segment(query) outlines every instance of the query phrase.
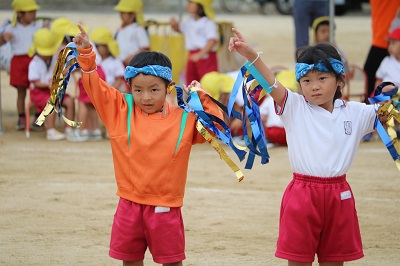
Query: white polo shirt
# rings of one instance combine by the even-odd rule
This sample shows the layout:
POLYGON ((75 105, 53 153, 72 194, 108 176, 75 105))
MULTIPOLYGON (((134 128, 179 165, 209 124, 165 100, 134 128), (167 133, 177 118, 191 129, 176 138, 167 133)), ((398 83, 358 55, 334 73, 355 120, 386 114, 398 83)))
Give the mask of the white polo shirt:
POLYGON ((129 25, 119 29, 116 33, 116 40, 119 46, 120 54, 118 57, 122 62, 128 57, 133 54, 137 53, 140 49, 145 48, 149 48, 150 44, 148 35, 145 29, 137 23, 133 23, 129 25))
POLYGON ((50 69, 46 64, 44 60, 37 55, 35 55, 31 61, 29 65, 28 76, 28 78, 30 82, 37 81, 47 84, 52 80, 53 69, 50 69))
POLYGON ((384 82, 393 82, 399 85, 400 85, 400 62, 393 56, 388 56, 383 59, 376 73, 376 77, 384 82))
POLYGON ((363 103, 355 102, 348 102, 346 103, 342 100, 336 100, 334 104, 334 109, 332 113, 320 107, 307 102, 303 96, 286 89, 287 94, 282 107, 277 106, 277 111, 279 112, 286 131, 289 157, 290 163, 294 172, 307 175, 323 177, 330 177, 343 175, 348 171, 354 159, 357 150, 363 136, 368 133, 372 132, 376 115, 375 105, 367 105, 363 103))
POLYGON ((118 59, 111 56, 109 56, 109 57, 102 61, 100 64, 104 72, 106 77, 106 81, 109 86, 113 86, 117 78, 122 77, 123 79, 125 72, 125 68, 122 62, 118 59))
MULTIPOLYGON (((193 16, 191 16, 184 21, 180 23, 180 30, 183 34, 185 38, 185 48, 190 51, 195 50, 201 49, 206 46, 207 42, 212 39, 213 40, 218 40, 218 31, 216 23, 212 20, 207 17, 203 17, 197 20, 195 20, 193 16)), ((212 50, 214 53, 217 49, 217 45, 215 45, 212 50)))
POLYGON ((39 29, 40 29, 40 25, 37 23, 33 22, 28 25, 23 25, 18 22, 16 22, 15 27, 11 26, 11 24, 6 27, 5 32, 7 32, 13 34, 13 38, 9 40, 12 50, 13 55, 25 55, 27 54, 29 49, 33 42, 33 36, 35 32, 39 29))

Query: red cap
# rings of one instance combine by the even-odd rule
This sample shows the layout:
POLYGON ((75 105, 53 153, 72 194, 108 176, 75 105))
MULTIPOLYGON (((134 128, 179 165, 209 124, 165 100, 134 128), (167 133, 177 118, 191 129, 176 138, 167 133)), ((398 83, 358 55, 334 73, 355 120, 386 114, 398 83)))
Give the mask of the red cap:
POLYGON ((397 28, 396 28, 389 34, 388 39, 390 39, 400 41, 400 27, 399 27, 397 28))

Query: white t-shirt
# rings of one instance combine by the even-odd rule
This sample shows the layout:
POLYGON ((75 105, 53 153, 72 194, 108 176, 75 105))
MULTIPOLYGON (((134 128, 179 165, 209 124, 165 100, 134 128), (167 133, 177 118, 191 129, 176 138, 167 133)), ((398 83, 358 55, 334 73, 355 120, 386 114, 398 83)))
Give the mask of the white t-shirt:
POLYGON ((287 94, 282 107, 277 106, 277 111, 281 113, 281 118, 286 131, 289 157, 290 163, 294 172, 307 175, 323 177, 330 177, 343 175, 348 171, 353 161, 362 137, 366 134, 372 132, 376 115, 375 106, 357 102, 348 102, 346 103, 342 100, 336 100, 334 104, 334 109, 332 113, 318 106, 310 104, 302 95, 286 90, 287 94))
POLYGON ((268 127, 283 127, 283 124, 279 116, 276 114, 275 109, 275 103, 272 97, 268 96, 266 96, 265 100, 262 102, 259 108, 260 110, 260 114, 263 115, 267 116, 267 120, 265 126, 268 127))
POLYGON ((28 78, 30 82, 34 81, 38 81, 42 83, 49 84, 49 81, 51 81, 53 72, 54 71, 47 66, 44 60, 37 55, 35 55, 31 61, 29 65, 28 76, 28 78))
MULTIPOLYGON (((203 17, 197 20, 195 20, 193 16, 191 16, 184 21, 180 23, 180 30, 183 34, 185 38, 185 48, 190 51, 195 50, 201 49, 206 46, 207 42, 212 39, 213 40, 218 40, 218 31, 216 23, 212 20, 207 17, 203 17)), ((217 45, 215 45, 211 51, 217 51, 217 45)))
POLYGON ((392 82, 397 84, 400 85, 400 62, 393 56, 388 56, 383 59, 376 73, 376 78, 380 79, 384 82, 392 82))
POLYGON ((125 72, 125 68, 122 62, 118 59, 111 56, 109 56, 109 57, 102 61, 100 64, 104 72, 106 77, 106 81, 109 86, 113 86, 115 82, 118 77, 124 77, 125 72))
POLYGON ((18 22, 17 21, 14 27, 10 24, 6 27, 5 32, 7 32, 13 34, 13 38, 9 40, 12 50, 13 55, 25 55, 27 54, 29 49, 33 42, 33 36, 35 32, 39 29, 40 29, 40 25, 37 23, 33 22, 28 25, 23 25, 18 22))
POLYGON ((149 48, 150 46, 149 38, 146 30, 137 23, 133 23, 117 30, 115 38, 119 46, 120 54, 118 57, 122 62, 128 57, 143 48, 149 48))

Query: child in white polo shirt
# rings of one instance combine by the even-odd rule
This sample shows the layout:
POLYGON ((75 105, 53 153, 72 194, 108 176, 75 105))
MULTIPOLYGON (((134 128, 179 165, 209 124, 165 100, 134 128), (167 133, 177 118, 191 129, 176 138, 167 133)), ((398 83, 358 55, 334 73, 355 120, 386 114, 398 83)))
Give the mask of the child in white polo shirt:
POLYGON ((199 81, 207 73, 214 71, 218 71, 217 49, 218 31, 217 24, 213 21, 214 17, 214 12, 211 6, 213 1, 214 0, 188 0, 187 11, 191 17, 180 23, 173 18, 169 21, 174 30, 183 34, 185 39, 185 47, 189 52, 186 67, 186 83, 188 84, 194 80, 199 81))
POLYGON ((120 27, 115 34, 114 38, 115 38, 119 46, 120 51, 120 55, 118 57, 124 64, 124 66, 127 66, 134 55, 141 51, 145 51, 150 49, 150 44, 149 37, 144 27, 145 23, 143 15, 143 4, 142 0, 120 0, 113 10, 120 11, 120 17, 122 22, 120 27))
MULTIPOLYGON (((237 52, 249 60, 258 72, 267 83, 272 84, 270 94, 276 103, 277 112, 285 126, 290 164, 294 172, 292 180, 286 189, 282 200, 276 256, 288 260, 288 265, 300 265, 311 266, 316 253, 319 262, 333 266, 342 266, 344 262, 363 258, 362 244, 355 203, 351 189, 346 180, 346 175, 352 163, 361 140, 364 135, 373 131, 377 106, 356 102, 346 102, 340 99, 342 89, 345 84, 345 70, 339 54, 331 44, 320 44, 304 48, 298 55, 295 71, 296 79, 299 83, 303 95, 288 90, 277 81, 274 74, 265 64, 237 30, 233 29, 236 36, 230 39, 229 50, 237 52)), ((385 86, 382 91, 394 90, 394 85, 385 86)))

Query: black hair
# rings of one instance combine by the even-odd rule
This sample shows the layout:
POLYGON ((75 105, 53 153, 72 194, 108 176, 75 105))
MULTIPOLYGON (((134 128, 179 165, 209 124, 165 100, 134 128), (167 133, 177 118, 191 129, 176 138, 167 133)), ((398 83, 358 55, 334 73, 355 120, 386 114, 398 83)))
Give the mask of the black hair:
POLYGON ((312 64, 317 65, 320 61, 326 66, 329 72, 335 75, 337 80, 341 81, 343 83, 343 87, 338 86, 333 101, 342 97, 342 93, 341 91, 345 85, 345 81, 342 74, 336 73, 333 68, 328 59, 331 58, 338 60, 342 62, 341 56, 340 55, 335 47, 329 44, 324 43, 320 43, 313 46, 300 47, 296 52, 296 59, 297 63, 301 63, 312 64))
POLYGON ((316 34, 320 26, 325 25, 329 26, 330 23, 329 20, 325 20, 321 22, 315 27, 315 32, 316 34))
POLYGON ((197 3, 198 7, 198 9, 197 13, 199 16, 200 17, 206 17, 207 15, 205 13, 203 6, 201 4, 197 3))
MULTIPOLYGON (((169 67, 172 71, 172 64, 170 60, 167 56, 162 53, 153 51, 142 51, 135 55, 131 60, 128 66, 132 66, 136 68, 141 68, 148 65, 161 65, 159 66, 169 67)), ((166 80, 165 79, 167 87, 169 85, 170 81, 166 80)))

